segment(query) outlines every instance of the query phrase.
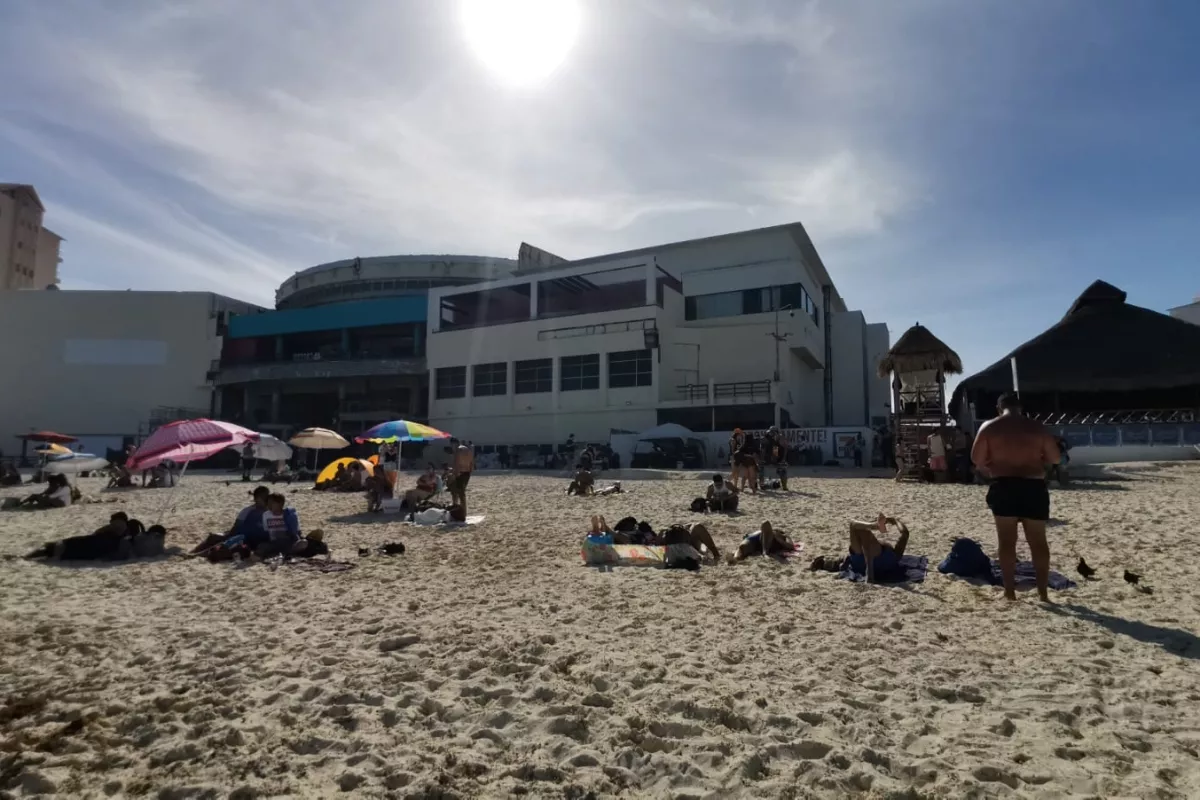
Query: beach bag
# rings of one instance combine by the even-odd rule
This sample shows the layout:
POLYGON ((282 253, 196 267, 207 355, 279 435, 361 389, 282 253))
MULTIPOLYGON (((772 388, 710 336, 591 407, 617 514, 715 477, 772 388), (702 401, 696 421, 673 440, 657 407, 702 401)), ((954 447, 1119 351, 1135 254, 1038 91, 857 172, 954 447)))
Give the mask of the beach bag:
POLYGON ((939 565, 938 570, 944 574, 950 574, 966 578, 985 578, 990 581, 992 575, 991 560, 978 542, 969 538, 957 538, 953 544, 950 553, 939 565))
POLYGON ((638 521, 633 516, 628 516, 618 521, 613 528, 614 531, 619 532, 630 533, 638 529, 638 521))

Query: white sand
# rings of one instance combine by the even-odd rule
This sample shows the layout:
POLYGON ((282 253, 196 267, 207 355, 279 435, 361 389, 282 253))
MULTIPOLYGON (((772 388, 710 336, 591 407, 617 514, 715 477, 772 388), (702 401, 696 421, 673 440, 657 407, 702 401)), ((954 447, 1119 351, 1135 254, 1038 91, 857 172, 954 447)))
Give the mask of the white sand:
MULTIPOLYGON (((1194 526, 1200 511, 1200 465, 1124 468, 1124 479, 1054 493, 1053 564, 1069 576, 1080 552, 1102 576, 1042 608, 1030 592, 1009 606, 998 591, 931 574, 924 584, 909 588, 857 586, 805 569, 812 555, 843 552, 845 520, 887 510, 913 523, 912 551, 940 560, 955 535, 970 535, 995 548, 982 487, 898 485, 888 480, 794 478, 792 495, 746 499, 745 516, 713 522, 718 545, 731 546, 764 517, 806 542, 805 564, 750 563, 690 573, 627 569, 606 573, 580 566, 579 546, 589 513, 639 516, 656 524, 695 519, 685 507, 704 485, 696 479, 626 481, 626 495, 588 500, 564 497, 565 479, 479 475, 472 480, 473 513, 487 513, 486 522, 447 534, 388 522, 345 522, 364 502, 356 496, 287 492, 306 528, 323 527, 336 556, 359 564, 348 573, 322 574, 177 560, 76 568, 9 560, 0 563, 0 790, 17 797, 48 790, 69 797, 331 797, 346 789, 361 797, 686 797, 1200 797, 1200 585, 1194 526), (399 538, 409 546, 405 556, 358 559, 356 548, 399 538), (1143 595, 1121 580, 1126 566, 1144 575, 1155 592, 1143 595)), ((117 508, 152 523, 166 490, 123 492, 120 504, 0 515, 0 554, 20 554, 49 538, 90 531, 117 508)), ((246 486, 188 475, 171 522, 173 544, 188 546, 227 523, 246 498, 246 486)))

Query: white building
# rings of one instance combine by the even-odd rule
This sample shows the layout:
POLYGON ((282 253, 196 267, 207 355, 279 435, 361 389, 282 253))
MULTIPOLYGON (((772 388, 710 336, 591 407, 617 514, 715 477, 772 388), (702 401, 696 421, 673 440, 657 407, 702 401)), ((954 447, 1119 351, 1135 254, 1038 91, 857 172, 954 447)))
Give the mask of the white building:
POLYGON ((1173 317, 1189 322, 1200 325, 1200 296, 1196 300, 1189 304, 1169 309, 1168 313, 1173 317))
POLYGON ((59 248, 62 238, 42 226, 45 209, 34 187, 26 184, 0 183, 0 289, 42 289, 58 283, 59 248))
POLYGON ((876 365, 891 344, 885 324, 868 324, 860 311, 848 311, 802 225, 797 223, 521 270, 513 276, 473 286, 436 288, 429 292, 427 359, 430 371, 429 422, 479 444, 554 444, 574 434, 579 441, 607 441, 611 430, 640 431, 665 422, 679 423, 695 431, 721 431, 739 427, 863 427, 881 422, 889 412, 887 381, 876 376, 876 365))
POLYGON ((254 311, 253 306, 208 292, 53 291, 0 291, 0 374, 5 376, 0 398, 0 449, 7 457, 20 452, 20 442, 13 437, 35 430, 48 429, 80 437, 88 451, 103 454, 103 447, 119 447, 126 438, 147 433, 153 422, 177 409, 192 414, 208 415, 212 398, 209 373, 221 352, 222 334, 227 314, 254 311))

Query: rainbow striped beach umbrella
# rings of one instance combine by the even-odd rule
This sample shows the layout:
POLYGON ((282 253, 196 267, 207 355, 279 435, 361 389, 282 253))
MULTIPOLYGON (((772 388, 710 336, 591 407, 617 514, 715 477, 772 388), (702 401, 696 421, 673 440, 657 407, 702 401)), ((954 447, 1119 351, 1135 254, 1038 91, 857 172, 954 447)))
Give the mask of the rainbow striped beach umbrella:
POLYGON ((388 443, 410 441, 419 442, 450 438, 450 434, 422 424, 403 420, 396 420, 378 424, 355 438, 356 442, 388 443))

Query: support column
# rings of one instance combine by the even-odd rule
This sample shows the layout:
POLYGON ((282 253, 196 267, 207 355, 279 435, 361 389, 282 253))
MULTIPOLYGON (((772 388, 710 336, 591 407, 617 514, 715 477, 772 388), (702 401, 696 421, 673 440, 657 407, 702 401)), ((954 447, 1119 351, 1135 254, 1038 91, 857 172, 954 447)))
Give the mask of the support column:
POLYGON ((556 356, 552 359, 552 408, 556 413, 559 409, 560 403, 561 367, 561 358, 556 356))
POLYGON ((284 341, 282 335, 276 335, 274 343, 275 359, 277 361, 282 361, 284 357, 284 341))
POLYGON ((599 382, 600 396, 602 401, 601 405, 607 407, 608 403, 609 388, 608 381, 608 359, 607 354, 602 352, 598 355, 599 367, 599 382))
POLYGON ((414 355, 417 357, 425 357, 425 338, 426 330, 424 324, 416 324, 414 332, 414 355))
POLYGON ((277 387, 271 391, 270 420, 271 423, 276 424, 279 422, 281 401, 281 390, 277 387))
POLYGON ((252 424, 253 411, 252 404, 252 397, 250 385, 244 385, 243 390, 242 417, 243 424, 249 425, 252 424))
POLYGON ((656 276, 656 266, 652 259, 645 267, 646 297, 646 306, 657 305, 656 276))
POLYGON ((212 389, 211 411, 213 419, 220 419, 222 414, 223 389, 218 385, 212 389))
POLYGON ((539 281, 533 281, 530 285, 530 320, 537 320, 539 312, 538 291, 539 281))
POLYGON ((407 418, 410 420, 417 420, 420 416, 420 406, 419 397, 421 388, 419 378, 411 388, 410 386, 409 401, 407 412, 407 418))
POLYGON ((507 369, 506 394, 508 401, 510 411, 515 411, 517 407, 517 396, 515 390, 515 361, 507 361, 507 369))
POLYGON ((347 356, 350 354, 351 346, 351 340, 350 329, 344 328, 340 330, 341 337, 340 346, 342 354, 347 356))

